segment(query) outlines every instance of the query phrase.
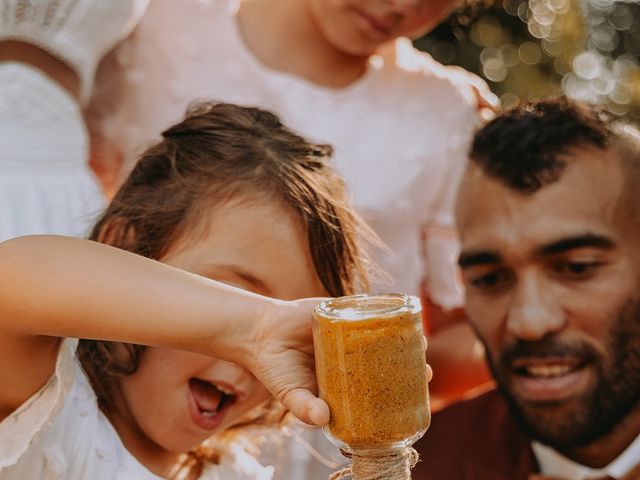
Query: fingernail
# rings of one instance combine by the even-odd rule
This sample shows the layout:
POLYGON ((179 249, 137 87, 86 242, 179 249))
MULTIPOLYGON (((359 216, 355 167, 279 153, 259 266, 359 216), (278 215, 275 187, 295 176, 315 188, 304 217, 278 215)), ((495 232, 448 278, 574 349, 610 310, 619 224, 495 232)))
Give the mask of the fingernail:
POLYGON ((318 425, 320 424, 320 420, 319 417, 320 413, 314 403, 310 406, 309 411, 309 418, 313 424, 318 425))
POLYGON ((328 421, 329 413, 326 404, 320 400, 316 400, 309 408, 309 418, 313 424, 320 426, 325 425, 328 421))

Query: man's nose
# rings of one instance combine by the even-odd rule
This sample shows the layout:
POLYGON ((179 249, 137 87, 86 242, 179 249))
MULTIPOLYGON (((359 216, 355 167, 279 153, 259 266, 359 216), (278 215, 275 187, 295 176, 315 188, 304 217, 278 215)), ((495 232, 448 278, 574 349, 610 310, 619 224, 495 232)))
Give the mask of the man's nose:
POLYGON ((566 320, 563 310, 557 300, 551 286, 546 284, 545 279, 534 271, 518 279, 512 303, 507 318, 507 331, 517 338, 530 341, 538 340, 551 333, 557 332, 564 327, 566 320))

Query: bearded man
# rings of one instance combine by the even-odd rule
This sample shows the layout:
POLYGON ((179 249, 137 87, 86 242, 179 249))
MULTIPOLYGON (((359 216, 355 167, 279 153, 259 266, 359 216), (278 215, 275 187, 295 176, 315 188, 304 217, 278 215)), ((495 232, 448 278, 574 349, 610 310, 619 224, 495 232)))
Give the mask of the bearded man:
POLYGON ((466 172, 458 192, 456 219, 462 246, 459 262, 465 283, 468 319, 483 345, 498 389, 455 405, 435 415, 430 429, 417 445, 423 459, 414 471, 413 480, 530 480, 544 478, 568 480, 607 479, 640 480, 640 130, 596 108, 559 98, 525 104, 495 118, 476 134, 466 172))

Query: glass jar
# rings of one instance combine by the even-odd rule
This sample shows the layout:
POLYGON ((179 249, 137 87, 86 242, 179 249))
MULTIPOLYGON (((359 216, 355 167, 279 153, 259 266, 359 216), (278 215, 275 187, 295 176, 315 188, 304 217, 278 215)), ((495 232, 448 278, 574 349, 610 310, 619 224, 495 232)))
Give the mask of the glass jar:
POLYGON ((421 323, 421 306, 418 298, 401 294, 357 295, 328 300, 319 305, 314 312, 313 329, 316 369, 320 396, 330 406, 330 422, 324 429, 326 436, 348 456, 374 456, 408 448, 426 432, 430 419, 425 352, 426 344, 421 323))

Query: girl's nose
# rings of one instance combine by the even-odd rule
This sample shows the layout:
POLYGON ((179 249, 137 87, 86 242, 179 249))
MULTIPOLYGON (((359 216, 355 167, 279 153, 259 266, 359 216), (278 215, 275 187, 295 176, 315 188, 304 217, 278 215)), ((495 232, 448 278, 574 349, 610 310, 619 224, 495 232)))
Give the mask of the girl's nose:
POLYGON ((217 359, 202 373, 202 377, 206 379, 212 379, 218 381, 227 383, 241 390, 245 389, 255 381, 253 375, 241 366, 222 360, 217 359))

